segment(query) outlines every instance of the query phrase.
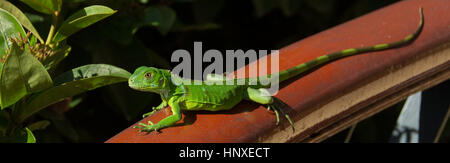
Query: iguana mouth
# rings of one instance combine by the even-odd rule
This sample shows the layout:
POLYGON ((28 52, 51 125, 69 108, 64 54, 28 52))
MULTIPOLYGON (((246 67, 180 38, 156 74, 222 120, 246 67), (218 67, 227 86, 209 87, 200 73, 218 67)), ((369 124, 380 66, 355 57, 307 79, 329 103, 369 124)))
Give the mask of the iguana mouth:
POLYGON ((128 79, 128 84, 130 88, 137 90, 139 90, 144 88, 146 88, 139 85, 134 84, 132 79, 130 79, 129 81, 128 79))
POLYGON ((155 91, 150 91, 150 89, 149 91, 150 87, 144 87, 136 85, 130 84, 129 83, 129 87, 135 90, 140 91, 150 92, 154 92, 155 91))
POLYGON ((129 87, 135 90, 139 90, 143 88, 141 87, 140 86, 129 83, 129 87))
POLYGON ((156 92, 152 86, 147 86, 137 85, 129 82, 129 84, 128 84, 130 88, 131 88, 138 91, 152 92, 156 92))

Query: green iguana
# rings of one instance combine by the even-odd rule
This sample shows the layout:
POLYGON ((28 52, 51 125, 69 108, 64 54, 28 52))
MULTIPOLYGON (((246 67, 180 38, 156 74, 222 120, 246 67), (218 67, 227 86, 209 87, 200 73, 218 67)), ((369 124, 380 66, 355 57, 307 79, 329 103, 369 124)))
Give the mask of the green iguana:
MULTIPOLYGON (((183 79, 175 75, 171 74, 169 70, 161 69, 150 67, 141 66, 135 70, 128 82, 130 87, 136 90, 161 94, 162 103, 158 107, 153 107, 153 111, 142 115, 145 117, 151 115, 156 111, 161 109, 167 106, 171 107, 172 114, 155 124, 150 121, 146 124, 142 123, 133 127, 146 132, 156 131, 162 128, 169 127, 173 125, 182 118, 181 110, 187 110, 189 111, 196 110, 219 111, 231 109, 242 100, 249 100, 261 104, 268 105, 268 110, 272 109, 276 113, 277 125, 279 121, 279 111, 288 120, 294 130, 293 124, 288 115, 283 112, 283 110, 274 105, 274 99, 265 88, 269 87, 260 84, 252 85, 248 83, 249 78, 237 79, 210 79, 213 80, 221 80, 224 82, 228 80, 235 80, 234 83, 238 80, 244 80, 246 84, 242 85, 235 84, 231 85, 223 84, 206 84, 205 81, 201 81, 201 85, 174 84, 171 80, 191 80, 189 79, 183 79)), ((321 56, 314 59, 278 73, 279 77, 279 82, 281 82, 301 74, 306 71, 344 57, 369 52, 379 51, 387 49, 399 47, 411 43, 419 34, 423 27, 423 17, 422 8, 419 9, 420 17, 419 26, 415 32, 396 42, 379 44, 372 46, 357 48, 351 48, 321 56)), ((266 77, 269 77, 274 74, 270 74, 266 77)))

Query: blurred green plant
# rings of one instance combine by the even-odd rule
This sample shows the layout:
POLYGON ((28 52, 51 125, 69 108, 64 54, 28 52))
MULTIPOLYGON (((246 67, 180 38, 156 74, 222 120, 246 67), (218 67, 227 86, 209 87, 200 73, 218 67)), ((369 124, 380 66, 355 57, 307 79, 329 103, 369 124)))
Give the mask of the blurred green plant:
POLYGON ((0 0, 0 97, 0 142, 37 142, 32 132, 34 130, 43 129, 49 125, 49 121, 39 121, 35 122, 26 120, 41 110, 66 98, 100 87, 126 81, 130 75, 128 71, 111 65, 101 64, 91 64, 72 69, 55 77, 54 71, 59 63, 69 54, 71 48, 65 41, 68 37, 82 29, 87 27, 117 12, 105 6, 97 5, 92 5, 84 8, 76 12, 60 23, 62 0, 20 0, 33 9, 43 14, 52 16, 52 22, 45 42, 25 14, 11 3, 5 0, 0 0), (29 31, 27 34, 25 29, 29 31))

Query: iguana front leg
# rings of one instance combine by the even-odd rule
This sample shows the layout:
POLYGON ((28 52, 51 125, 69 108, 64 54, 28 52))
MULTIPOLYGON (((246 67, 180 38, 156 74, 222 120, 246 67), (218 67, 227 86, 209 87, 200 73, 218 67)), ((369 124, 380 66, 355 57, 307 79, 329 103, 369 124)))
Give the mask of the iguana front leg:
POLYGON ((166 107, 168 104, 164 99, 161 104, 156 107, 152 107, 152 111, 144 114, 142 115, 143 117, 144 118, 153 114, 157 111, 166 107))
POLYGON ((150 121, 149 120, 147 124, 141 123, 140 122, 138 126, 134 126, 133 128, 138 128, 140 132, 141 131, 149 132, 153 131, 157 131, 162 128, 169 127, 176 123, 177 122, 182 118, 180 105, 178 103, 178 99, 177 97, 173 97, 169 100, 168 105, 171 107, 172 115, 169 116, 165 118, 158 122, 159 123, 154 124, 150 121))
POLYGON ((290 118, 282 109, 278 107, 274 101, 276 100, 267 90, 263 88, 258 89, 250 88, 251 87, 247 88, 247 94, 246 98, 251 101, 253 101, 260 104, 266 104, 268 110, 272 109, 274 112, 276 116, 276 124, 280 123, 279 122, 279 112, 288 120, 291 126, 293 131, 295 131, 295 129, 292 122, 290 118))

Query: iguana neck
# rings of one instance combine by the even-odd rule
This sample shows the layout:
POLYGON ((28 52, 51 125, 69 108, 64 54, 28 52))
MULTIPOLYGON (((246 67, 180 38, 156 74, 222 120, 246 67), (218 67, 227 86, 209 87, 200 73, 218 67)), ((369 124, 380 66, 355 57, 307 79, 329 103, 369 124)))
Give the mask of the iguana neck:
POLYGON ((170 93, 175 90, 176 86, 172 81, 172 76, 169 70, 160 69, 163 77, 159 85, 160 87, 159 89, 155 89, 151 91, 158 94, 159 94, 165 99, 171 98, 169 97, 170 93))

